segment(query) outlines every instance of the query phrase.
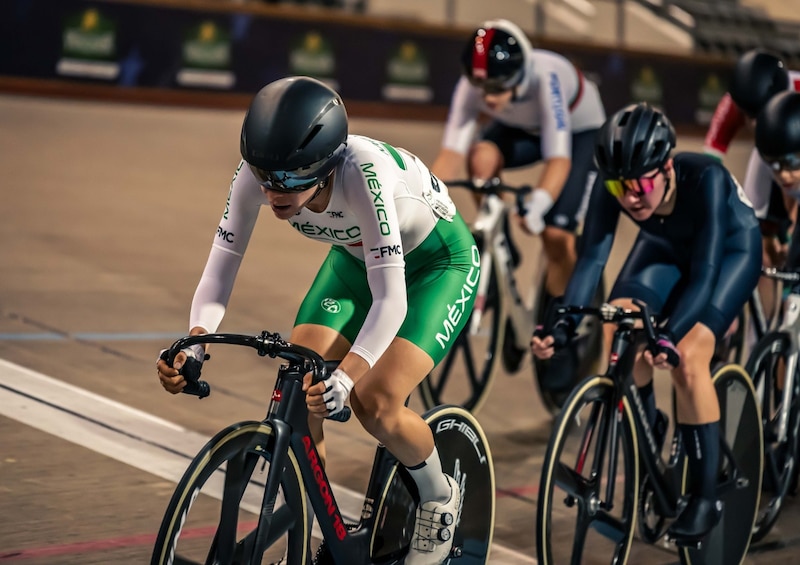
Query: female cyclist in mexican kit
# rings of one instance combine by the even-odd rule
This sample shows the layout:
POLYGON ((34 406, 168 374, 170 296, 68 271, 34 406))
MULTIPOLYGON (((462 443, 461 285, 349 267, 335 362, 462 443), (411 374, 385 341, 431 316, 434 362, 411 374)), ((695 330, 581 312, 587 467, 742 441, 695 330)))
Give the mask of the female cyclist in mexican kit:
MULTIPOLYGON (((479 255, 471 233, 455 209, 445 187, 414 154, 374 139, 348 134, 348 120, 341 97, 322 82, 306 77, 290 77, 268 84, 254 97, 244 121, 241 137, 242 161, 234 174, 226 208, 190 309, 191 334, 214 332, 219 326, 261 206, 268 206, 274 215, 308 237, 332 246, 300 308, 289 341, 310 348, 327 359, 342 359, 328 380, 306 389, 313 437, 321 446, 323 417, 339 412, 347 400, 365 429, 388 448, 409 471, 418 486, 421 501, 407 564, 440 564, 451 550, 453 526, 431 521, 435 514, 459 515, 460 491, 454 479, 443 473, 431 430, 420 416, 405 406, 405 400, 447 351, 467 321, 473 305, 473 291, 479 277, 479 255)), ((183 376, 160 360, 158 367, 163 387, 175 394, 184 386, 183 376)), ((206 352, 199 348, 183 354, 202 360, 206 352)), ((178 369, 186 359, 180 354, 174 364, 178 369)))

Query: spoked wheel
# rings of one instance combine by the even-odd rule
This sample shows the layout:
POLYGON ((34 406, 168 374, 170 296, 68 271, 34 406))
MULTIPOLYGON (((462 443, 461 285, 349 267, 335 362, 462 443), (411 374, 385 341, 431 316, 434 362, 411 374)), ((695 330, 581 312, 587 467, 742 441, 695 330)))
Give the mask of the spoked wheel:
POLYGON ((790 336, 781 332, 771 332, 757 344, 748 362, 747 371, 751 376, 760 401, 764 439, 764 468, 761 497, 758 513, 751 540, 757 542, 764 538, 777 520, 784 501, 791 488, 797 471, 799 412, 797 382, 793 383, 795 390, 790 399, 786 432, 782 441, 779 436, 780 417, 782 410, 787 356, 790 352, 790 336))
POLYGON ((756 396, 749 377, 739 365, 726 365, 717 371, 713 377, 721 411, 720 428, 723 438, 729 447, 735 467, 725 455, 725 449, 721 449, 719 479, 721 485, 719 495, 724 506, 720 522, 703 541, 700 549, 679 548, 680 563, 698 565, 734 565, 742 563, 749 547, 759 503, 763 462, 763 441, 760 416, 756 396))
POLYGON ((496 270, 494 266, 486 273, 481 273, 491 277, 488 287, 486 299, 482 306, 478 303, 464 330, 460 333, 447 355, 420 384, 419 389, 425 409, 429 409, 446 404, 460 406, 476 414, 487 397, 498 368, 504 336, 505 324, 505 311, 498 287, 496 270), (480 323, 473 329, 473 319, 480 315, 480 323))
MULTIPOLYGON (((482 565, 487 563, 494 529, 495 503, 495 485, 493 461, 487 440, 482 429, 475 418, 463 408, 454 406, 440 406, 426 413, 424 417, 434 433, 434 439, 441 459, 443 471, 455 479, 460 486, 461 508, 455 527, 452 555, 455 559, 449 562, 461 565, 482 565)), ((372 540, 371 552, 372 562, 393 562, 404 557, 413 534, 417 502, 416 487, 407 472, 400 464, 389 477, 388 487, 383 490, 383 498, 375 503, 378 514, 372 540)))
POLYGON ((310 533, 309 509, 296 458, 291 451, 284 469, 263 557, 259 560, 251 560, 266 477, 270 467, 274 437, 270 426, 260 422, 241 422, 220 432, 206 444, 191 463, 173 494, 161 525, 150 564, 161 565, 178 562, 195 563, 281 563, 304 565, 310 562, 309 547, 310 533))
MULTIPOLYGON (((573 386, 596 371, 602 348, 602 322, 593 316, 585 316, 576 330, 576 335, 569 347, 556 354, 562 356, 559 361, 573 373, 572 382, 573 386)), ((547 372, 551 361, 539 359, 533 356, 533 375, 543 403, 548 410, 554 415, 558 413, 571 390, 572 386, 559 390, 554 390, 547 385, 546 378, 547 372)), ((542 279, 537 295, 534 312, 535 325, 543 324, 551 299, 545 289, 545 281, 542 279)), ((602 279, 593 298, 592 305, 599 308, 605 299, 605 288, 602 279)))
POLYGON ((638 454, 632 413, 627 402, 614 402, 614 385, 609 378, 598 376, 584 380, 572 391, 557 419, 545 455, 537 507, 537 544, 538 562, 542 565, 565 563, 625 563, 633 540, 639 490, 638 454), (616 449, 609 445, 611 427, 615 421, 619 424, 616 449), (611 453, 616 454, 616 460, 611 460, 611 453), (614 499, 607 499, 610 491, 614 499))

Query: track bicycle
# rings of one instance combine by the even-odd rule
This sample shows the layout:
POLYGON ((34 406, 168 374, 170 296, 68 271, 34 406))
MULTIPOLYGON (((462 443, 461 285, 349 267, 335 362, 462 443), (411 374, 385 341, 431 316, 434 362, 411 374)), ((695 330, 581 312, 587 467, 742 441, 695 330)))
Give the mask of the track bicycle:
MULTIPOLYGON (((522 257, 511 236, 510 217, 514 211, 524 216, 524 198, 531 190, 530 185, 509 186, 496 177, 477 187, 471 180, 447 182, 448 187, 463 187, 482 197, 478 212, 471 228, 481 253, 481 278, 477 289, 471 318, 446 357, 421 383, 419 389, 426 409, 445 403, 461 405, 475 414, 486 399, 501 362, 509 375, 518 372, 524 357, 530 349, 530 341, 535 325, 543 323, 548 305, 544 282, 546 256, 541 252, 537 262, 539 269, 535 300, 524 300, 517 284, 516 271, 522 257), (502 198, 506 192, 515 196, 513 203, 502 198)), ((602 346, 602 327, 590 318, 579 326, 569 352, 576 356, 576 382, 592 372, 602 346)), ((550 390, 541 380, 548 363, 534 358, 533 376, 543 402, 554 415, 561 406, 567 393, 550 390)), ((600 283, 593 304, 598 305, 604 300, 604 286, 600 283)))
MULTIPOLYGON (((654 324, 646 304, 634 301, 641 310, 633 311, 606 304, 600 308, 560 306, 559 315, 592 315, 606 323, 617 323, 606 374, 587 378, 573 389, 556 421, 545 455, 537 504, 537 551, 540 565, 559 563, 626 563, 632 545, 637 517, 648 522, 641 527, 643 540, 653 544, 667 533, 667 522, 677 517, 687 503, 688 471, 680 434, 675 433, 666 461, 662 455, 658 437, 648 421, 642 400, 631 375, 638 345, 644 337, 651 348, 655 343, 654 324)), ((740 366, 731 363, 717 370, 712 378, 720 402, 720 459, 717 494, 723 505, 721 520, 704 540, 679 540, 678 550, 681 564, 730 565, 741 563, 747 551, 758 505, 762 472, 762 433, 758 402, 749 377, 740 366)))
POLYGON ((761 338, 755 346, 747 362, 747 371, 751 375, 760 403, 764 436, 764 473, 760 506, 752 536, 754 542, 763 539, 775 524, 787 495, 796 490, 798 477, 798 439, 800 435, 800 379, 798 375, 798 361, 800 354, 800 273, 783 271, 773 268, 764 268, 763 275, 788 285, 789 293, 784 302, 784 310, 779 327, 761 338))
MULTIPOLYGON (((318 563, 356 564, 394 564, 403 562, 414 531, 418 495, 416 485, 403 465, 382 445, 377 446, 359 524, 346 524, 308 428, 308 414, 302 384, 304 375, 312 373, 314 383, 326 379, 339 362, 325 361, 310 349, 284 341, 278 334, 264 332, 256 336, 233 334, 208 334, 181 338, 169 348, 169 364, 181 349, 200 343, 232 344, 255 348, 260 356, 278 357, 288 362, 280 366, 265 419, 258 421, 242 421, 220 431, 198 452, 180 481, 170 501, 159 530, 151 561, 155 565, 178 563, 237 564, 285 563, 291 565, 318 563), (312 519, 315 515, 324 540, 312 554, 312 519)), ((458 516, 442 515, 456 521, 450 562, 474 565, 487 563, 494 528, 495 482, 491 452, 481 427, 470 413, 460 407, 440 406, 423 416, 432 429, 444 470, 460 484, 462 506, 458 516)), ((211 391, 207 383, 185 373, 187 386, 183 391, 203 397, 211 391)), ((328 419, 343 421, 350 417, 349 407, 328 419)))

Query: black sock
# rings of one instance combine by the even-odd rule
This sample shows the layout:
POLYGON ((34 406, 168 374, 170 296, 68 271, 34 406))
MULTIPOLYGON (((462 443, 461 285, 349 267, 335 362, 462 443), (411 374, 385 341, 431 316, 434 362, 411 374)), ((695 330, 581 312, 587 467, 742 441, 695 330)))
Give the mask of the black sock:
POLYGON ((717 474, 719 465, 720 443, 719 421, 710 423, 697 425, 685 424, 679 424, 686 453, 688 457, 689 473, 691 487, 690 493, 712 500, 716 499, 717 474))
POLYGON ((637 388, 642 401, 649 424, 652 429, 655 426, 656 418, 656 406, 653 383, 651 379, 646 385, 637 388))

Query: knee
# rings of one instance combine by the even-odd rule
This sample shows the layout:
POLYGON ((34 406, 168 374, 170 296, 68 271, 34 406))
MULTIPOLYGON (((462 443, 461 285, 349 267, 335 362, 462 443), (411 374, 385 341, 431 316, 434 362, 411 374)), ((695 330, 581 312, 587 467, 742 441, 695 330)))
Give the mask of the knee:
POLYGON ((689 394, 698 389, 698 384, 710 379, 710 360, 704 363, 692 350, 682 350, 678 347, 681 358, 680 366, 672 371, 673 382, 676 387, 689 394))
POLYGON ((494 143, 486 141, 482 141, 475 144, 470 148, 468 156, 468 161, 471 174, 483 177, 490 177, 498 174, 503 167, 503 158, 498 148, 494 143))
POLYGON ((375 437, 381 438, 387 430, 391 429, 392 413, 390 398, 378 391, 367 389, 355 391, 351 392, 351 405, 353 412, 366 431, 375 437))

